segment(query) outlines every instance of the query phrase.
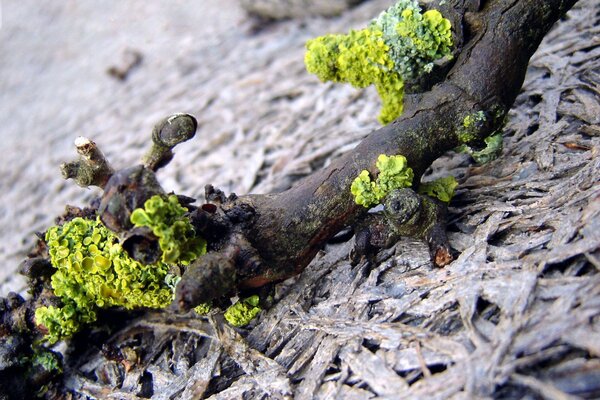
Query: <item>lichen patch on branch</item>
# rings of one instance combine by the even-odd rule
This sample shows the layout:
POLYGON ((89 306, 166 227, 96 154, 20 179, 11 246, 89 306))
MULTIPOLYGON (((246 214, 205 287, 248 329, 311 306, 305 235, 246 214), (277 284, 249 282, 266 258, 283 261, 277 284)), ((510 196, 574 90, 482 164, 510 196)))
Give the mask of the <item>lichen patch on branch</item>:
MULTIPOLYGON (((346 226, 357 221, 371 222, 362 233, 356 230, 356 239, 378 250, 396 242, 399 236, 417 237, 429 243, 430 259, 425 258, 414 264, 406 265, 401 261, 382 265, 380 256, 387 252, 376 252, 376 257, 370 260, 379 262, 377 266, 362 262, 352 268, 345 260, 347 246, 337 268, 328 256, 309 267, 309 273, 300 277, 300 283, 278 299, 275 308, 270 310, 247 337, 252 346, 238 346, 258 350, 252 353, 247 351, 232 360, 255 357, 242 368, 248 376, 240 376, 238 369, 231 372, 231 358, 215 353, 217 348, 231 355, 236 349, 234 344, 214 341, 214 335, 197 328, 206 320, 175 316, 172 312, 148 313, 129 326, 126 333, 116 333, 114 343, 132 337, 131 331, 144 332, 141 347, 143 351, 150 348, 160 355, 156 362, 166 366, 177 365, 170 360, 183 361, 185 367, 165 370, 136 361, 137 356, 107 363, 96 363, 87 370, 70 369, 74 375, 81 373, 81 380, 69 379, 69 390, 79 391, 93 386, 98 391, 86 394, 99 396, 117 387, 124 392, 114 394, 126 396, 139 389, 122 385, 124 376, 130 381, 140 382, 150 376, 151 381, 143 384, 154 393, 163 393, 162 389, 171 390, 169 397, 182 393, 183 384, 207 397, 214 388, 225 382, 240 397, 257 394, 259 389, 275 398, 280 393, 291 394, 289 383, 282 392, 274 389, 273 378, 294 379, 293 394, 321 396, 331 392, 332 386, 341 395, 355 395, 361 391, 364 396, 380 395, 385 398, 403 391, 417 397, 431 397, 432 388, 443 387, 444 393, 464 393, 483 396, 512 394, 513 390, 503 391, 497 387, 506 387, 507 380, 524 372, 513 373, 510 365, 498 364, 499 357, 490 357, 490 343, 501 341, 516 343, 518 348, 509 349, 526 368, 535 367, 541 362, 547 362, 570 347, 574 356, 587 359, 593 346, 587 346, 586 335, 590 316, 581 314, 581 321, 571 318, 577 310, 564 309, 560 314, 570 316, 560 325, 572 328, 567 336, 560 331, 544 343, 541 349, 551 349, 547 359, 528 357, 528 349, 534 349, 539 338, 540 327, 518 331, 524 326, 522 321, 511 321, 511 316, 526 316, 523 310, 534 312, 526 307, 537 294, 527 292, 539 287, 544 301, 574 297, 558 295, 548 297, 548 290, 554 290, 556 276, 553 264, 561 263, 560 269, 568 268, 571 277, 566 277, 565 284, 573 289, 573 279, 578 277, 591 288, 590 277, 597 260, 594 251, 597 247, 593 226, 588 224, 579 225, 579 221, 592 221, 598 208, 585 207, 581 190, 588 190, 593 184, 593 168, 597 163, 591 163, 576 175, 578 190, 566 195, 557 191, 555 185, 536 182, 535 189, 542 188, 547 195, 523 187, 520 177, 536 172, 536 163, 543 165, 537 158, 515 173, 508 190, 514 191, 506 204, 486 201, 483 213, 480 204, 466 204, 465 197, 482 194, 489 197, 489 179, 467 181, 456 202, 463 211, 471 207, 478 208, 479 219, 460 224, 460 242, 474 241, 476 245, 458 247, 463 253, 457 262, 441 273, 428 268, 431 259, 438 267, 452 262, 454 252, 448 245, 445 235, 446 225, 444 215, 448 206, 428 196, 435 196, 442 200, 450 196, 451 181, 445 187, 428 189, 427 196, 416 193, 407 187, 396 189, 398 163, 395 156, 385 156, 385 154, 403 154, 410 164, 418 181, 425 170, 436 157, 460 144, 457 139, 458 127, 467 128, 477 124, 464 116, 481 109, 490 110, 490 104, 481 104, 496 94, 505 108, 509 107, 517 93, 519 76, 513 78, 514 84, 500 87, 494 84, 496 75, 491 67, 489 53, 479 57, 481 47, 493 50, 493 54, 500 54, 499 61, 513 63, 515 69, 524 69, 532 50, 528 43, 523 49, 522 37, 543 36, 545 27, 561 14, 558 10, 566 2, 555 2, 555 10, 543 13, 536 11, 538 2, 525 0, 514 2, 493 2, 483 10, 477 11, 482 18, 497 22, 499 13, 503 15, 496 32, 484 34, 493 38, 492 42, 478 41, 473 51, 457 54, 460 62, 466 57, 468 61, 455 64, 459 71, 449 75, 449 84, 436 85, 432 90, 416 98, 422 100, 410 103, 410 112, 395 123, 372 134, 356 148, 312 177, 300 182, 287 192, 264 195, 248 195, 239 197, 207 196, 207 203, 199 207, 189 207, 191 212, 187 214, 197 234, 210 239, 209 252, 189 265, 186 272, 195 266, 201 272, 189 275, 187 289, 204 293, 202 301, 214 299, 214 307, 224 309, 224 299, 229 302, 234 294, 242 300, 225 312, 232 317, 230 323, 240 325, 259 312, 253 292, 257 286, 244 286, 243 282, 251 280, 260 284, 274 282, 301 271, 314 255, 313 249, 320 249, 326 241, 346 226), (536 209, 558 201, 575 204, 581 215, 576 225, 572 223, 559 226, 548 215, 525 226, 512 216, 518 212, 536 209), (363 175, 364 193, 371 189, 376 200, 385 190, 391 190, 384 198, 384 211, 378 214, 354 203, 349 187, 357 175, 363 175), (475 373, 463 378, 470 370, 464 366, 475 363, 478 371, 491 371, 475 389, 464 383, 482 378, 475 373), (528 278, 522 286, 523 279, 500 280, 500 275, 510 272, 510 268, 521 270, 528 278), (458 341, 448 340, 454 337, 480 337, 483 333, 486 337, 467 349, 458 341), (371 371, 382 366, 389 370, 384 376, 395 385, 386 387, 380 377, 373 377, 371 371), (522 16, 531 14, 535 17, 544 17, 544 26, 532 28, 522 16), (194 360, 195 364, 188 358, 190 348, 201 350, 194 355, 209 353, 208 357, 194 360), (500 33, 510 31, 510 46, 495 47, 490 45, 509 37, 500 33), (524 295, 506 297, 503 289, 509 281, 518 283, 507 294, 520 293, 524 295), (508 252, 494 246, 504 240, 515 241, 508 252), (331 383, 338 379, 339 371, 350 371, 348 382, 331 383), (471 62, 475 65, 464 74, 469 80, 460 79, 460 68, 471 62), (426 376, 422 380, 409 384, 403 379, 407 376, 426 376), (477 91, 468 86, 474 80, 485 96, 479 98, 477 91), (376 173, 374 164, 378 154, 384 154, 385 159, 376 166, 380 171, 376 173), (534 234, 534 240, 523 246, 523 235, 534 234), (147 322, 154 317, 163 321, 159 328, 147 322), (318 348, 317 353, 298 353, 298 349, 318 348), (177 353, 177 347, 181 347, 187 356, 170 356, 177 353), (101 380, 112 371, 115 378, 105 382, 101 380), (133 364, 134 372, 122 373, 122 365, 127 369, 133 364), (177 333, 178 340, 170 340, 171 329, 177 333), (442 353, 445 358, 433 357, 430 351, 442 353), (209 342, 213 344, 206 352, 200 347, 209 342), (512 340, 516 331, 523 345, 512 340), (179 326, 171 323, 176 317, 183 321, 179 326), (368 392, 365 385, 354 386, 355 382, 368 382, 368 392), (261 368, 257 361, 271 361, 261 368), (88 377, 98 377, 91 386, 88 377), (348 336, 350 325, 356 334, 348 336), (578 257, 572 264, 562 262, 578 257), (481 74, 475 81, 473 70, 481 74), (373 346, 378 346, 377 354, 372 353, 373 346), (255 356, 258 352, 264 352, 260 359, 255 356), (445 371, 435 371, 440 364, 445 371), (254 384, 261 379, 268 384, 254 384), (148 338, 158 338, 153 342, 147 342, 148 338), (523 261, 533 264, 522 267, 523 261), (472 265, 479 266, 473 274, 472 265), (506 328, 506 338, 500 334, 506 328), (386 180, 384 170, 390 171, 386 180), (447 351, 449 343, 455 348, 447 351), (496 285, 489 285, 494 280, 498 280, 496 285), (159 343, 156 350, 152 343, 159 343), (441 314, 448 315, 442 321, 441 314), (279 273, 285 268, 287 274, 279 273), (361 300, 352 302, 348 298, 361 300), (430 345, 439 340, 435 346, 430 345)), ((131 211, 143 206, 150 196, 165 193, 155 187, 141 193, 134 193, 137 183, 153 184, 155 170, 167 162, 173 152, 160 150, 159 157, 140 168, 115 173, 105 190, 105 197, 114 196, 115 202, 104 202, 107 206, 102 210, 112 214, 114 220, 130 222, 131 211), (146 171, 151 179, 132 179, 132 172, 146 171)), ((90 256, 82 257, 92 259, 81 266, 90 270, 107 268, 108 264, 103 258, 90 256)), ((476 131, 473 145, 480 144, 496 125, 495 119, 489 118, 492 126, 476 131)), ((122 224, 113 224, 119 237, 149 226, 126 226, 122 224)), ((1 305, 12 311, 10 317, 18 317, 17 313, 26 309, 13 300, 11 306, 8 301, 1 305)), ((30 270, 43 269, 46 255, 41 252, 36 260, 28 264, 30 270)), ((164 281, 170 290, 178 283, 178 277, 166 275, 164 281)), ((413 254, 418 243, 410 243, 410 249, 400 243, 396 250, 413 254)), ((60 246, 52 251, 55 255, 63 256, 67 253, 60 246)), ((131 349, 117 348, 114 353, 131 354, 131 349)), ((573 150, 579 143, 566 142, 564 147, 573 150)), ((190 203, 180 195, 181 206, 187 208, 190 203)), ((195 311, 202 313, 208 312, 206 304, 195 311)), ((593 144, 586 138, 582 145, 592 148, 593 144)), ((212 311, 209 319, 220 323, 222 319, 212 319, 217 314, 212 311)), ((502 175, 503 191, 506 187, 506 175, 502 175)), ((61 299, 51 298, 55 307, 61 299)), ((554 306, 562 306, 567 303, 558 301, 554 306)), ((6 325, 7 317, 1 321, 3 329, 6 325)), ((110 357, 103 346, 104 358, 110 357)), ((569 165, 569 172, 579 165, 569 165)), ((40 281, 40 275, 30 274, 40 281)), ((69 248, 68 254, 77 253, 69 248)), ((587 303, 576 301, 577 306, 587 303)), ((97 221, 92 217, 86 218, 90 221, 97 221)), ((47 278, 44 289, 47 294, 47 278)), ((97 246, 92 234, 92 243, 97 246)), ((465 10, 454 10, 461 14, 465 10)), ((239 334, 235 339, 241 342, 239 334)), ((594 132, 587 126, 588 132, 594 132)), ((457 176, 466 176, 452 172, 457 176)))
POLYGON ((383 125, 392 121, 402 113, 405 82, 414 81, 430 73, 433 69, 436 61, 444 57, 451 58, 452 41, 451 24, 438 10, 429 10, 423 13, 416 0, 402 0, 383 12, 367 28, 360 30, 351 30, 347 35, 337 34, 329 34, 308 41, 305 59, 307 70, 323 81, 346 82, 358 88, 374 85, 382 101, 382 109, 378 118, 383 125))
POLYGON ((148 227, 153 231, 151 232, 159 238, 159 245, 162 252, 162 261, 166 263, 180 263, 185 266, 198 257, 206 252, 206 241, 195 234, 194 229, 189 220, 183 216, 188 210, 179 204, 177 196, 173 195, 169 196, 165 201, 160 195, 156 195, 145 202, 144 208, 139 208, 133 211, 130 218, 135 227, 148 227))
POLYGON ((52 265, 56 270, 51 279, 54 294, 60 298, 62 303, 61 307, 50 306, 38 308, 35 313, 36 322, 48 332, 47 340, 52 343, 72 335, 86 325, 92 323, 97 319, 97 309, 118 306, 130 309, 142 307, 155 308, 164 308, 173 300, 173 290, 166 284, 170 266, 162 262, 146 266, 134 260, 124 251, 115 234, 106 228, 98 219, 94 220, 76 218, 62 225, 50 228, 45 235, 52 265))
POLYGON ((413 172, 411 168, 407 166, 407 162, 405 157, 401 155, 389 156, 382 154, 377 159, 376 166, 379 172, 375 181, 372 181, 368 170, 362 170, 358 177, 353 181, 350 189, 356 203, 368 208, 379 204, 384 197, 393 190, 412 186, 413 172))

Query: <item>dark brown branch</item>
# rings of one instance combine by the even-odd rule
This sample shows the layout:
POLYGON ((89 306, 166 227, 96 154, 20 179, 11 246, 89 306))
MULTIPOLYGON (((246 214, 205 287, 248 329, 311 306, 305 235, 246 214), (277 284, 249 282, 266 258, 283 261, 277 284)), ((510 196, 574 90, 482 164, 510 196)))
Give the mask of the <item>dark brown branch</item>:
MULTIPOLYGON (((465 116, 480 111, 486 115, 487 123, 481 125, 473 135, 473 141, 481 140, 501 127, 504 117, 514 101, 521 87, 530 58, 549 29, 577 0, 501 0, 482 2, 456 0, 438 8, 452 20, 456 32, 465 34, 454 42, 462 44, 455 63, 444 81, 423 94, 408 96, 403 115, 389 125, 373 132, 352 151, 335 161, 328 167, 300 181, 292 188, 280 194, 244 196, 220 206, 225 214, 233 212, 236 208, 245 207, 254 211, 251 222, 238 229, 251 243, 262 259, 262 267, 251 276, 247 275, 237 283, 241 287, 255 287, 296 274, 304 268, 328 239, 366 213, 366 209, 355 204, 349 189, 354 178, 364 169, 376 175, 375 162, 379 154, 403 154, 414 171, 416 184, 434 160, 460 144, 459 137, 465 116)), ((185 274, 180 287, 183 291, 195 274, 194 268, 203 268, 203 260, 199 259, 185 274)), ((194 287, 201 288, 211 282, 195 282, 194 287)))
POLYGON ((435 265, 442 267, 453 261, 452 251, 448 243, 445 227, 446 221, 447 205, 435 199, 419 194, 408 188, 392 191, 386 198, 383 213, 369 213, 358 225, 355 229, 356 235, 354 248, 351 255, 356 264, 363 256, 370 257, 380 249, 387 248, 394 244, 402 237, 409 237, 425 241, 429 246, 431 258, 435 265))

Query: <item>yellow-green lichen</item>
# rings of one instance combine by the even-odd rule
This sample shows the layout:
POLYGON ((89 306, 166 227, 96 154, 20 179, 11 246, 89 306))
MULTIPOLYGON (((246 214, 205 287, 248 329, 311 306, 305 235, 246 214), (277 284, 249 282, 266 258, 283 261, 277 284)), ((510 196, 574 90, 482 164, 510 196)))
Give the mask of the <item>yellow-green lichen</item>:
POLYGON ((244 299, 240 300, 231 306, 225 311, 224 316, 228 323, 234 326, 239 327, 246 325, 259 314, 262 309, 259 306, 260 299, 258 295, 254 295, 244 299))
POLYGON ((130 218, 135 227, 149 227, 152 231, 159 239, 159 243, 162 253, 162 261, 168 264, 179 263, 186 265, 200 255, 206 252, 206 241, 200 237, 196 236, 193 228, 189 220, 183 216, 188 210, 180 205, 176 195, 168 196, 166 200, 161 195, 157 195, 152 197, 144 203, 144 209, 140 208, 133 211, 130 218))
POLYGON ((408 167, 406 158, 402 155, 390 156, 382 154, 377 158, 376 166, 379 172, 376 180, 372 182, 369 172, 364 169, 352 183, 350 189, 356 203, 368 208, 379 204, 384 197, 393 190, 412 186, 413 174, 412 168, 408 167))
POLYGON ((76 218, 60 226, 51 227, 45 234, 51 262, 56 271, 51 278, 51 284, 55 295, 61 299, 62 307, 40 307, 35 312, 36 323, 48 331, 47 340, 52 343, 73 335, 85 325, 95 322, 97 309, 117 306, 129 309, 144 307, 151 308, 164 308, 170 304, 179 277, 168 273, 170 264, 186 264, 206 251, 206 243, 200 238, 195 237, 191 224, 183 216, 186 209, 180 206, 175 195, 165 201, 157 196, 147 201, 143 210, 134 210, 131 221, 138 226, 149 226, 158 238, 163 252, 163 259, 153 264, 145 265, 131 258, 119 243, 117 236, 105 227, 99 219, 93 220, 76 218))
POLYGON ((454 194, 455 189, 459 184, 453 176, 449 176, 447 177, 443 177, 430 182, 424 182, 420 184, 418 189, 418 193, 422 194, 439 199, 441 201, 448 203, 450 202, 454 194))
POLYGON ((323 81, 346 82, 358 88, 374 85, 382 101, 382 109, 378 118, 382 124, 389 123, 402 113, 403 106, 404 84, 405 80, 413 80, 432 71, 434 60, 450 55, 452 44, 451 23, 436 10, 432 10, 422 13, 417 1, 413 0, 400 0, 377 18, 366 29, 350 31, 347 35, 339 34, 326 35, 308 41, 305 62, 308 71, 316 75, 323 81))
POLYGON ((211 310, 212 309, 212 305, 209 303, 202 303, 194 308, 193 311, 200 315, 204 315, 208 314, 211 310))
POLYGON ((385 154, 380 154, 377 159, 376 166, 379 172, 376 182, 384 196, 392 190, 412 186, 413 174, 412 169, 408 167, 406 158, 401 155, 387 157, 385 154))
POLYGON ((150 265, 144 265, 130 258, 120 245, 116 236, 98 220, 76 218, 60 226, 54 226, 47 231, 45 238, 48 245, 51 263, 57 269, 50 279, 55 295, 61 298, 63 307, 40 307, 35 311, 36 322, 48 330, 48 341, 53 342, 59 339, 70 336, 83 326, 96 321, 96 309, 119 306, 129 309, 138 307, 161 308, 172 302, 173 292, 165 282, 169 266, 161 262, 150 265))
POLYGON ((367 29, 350 31, 348 35, 327 35, 308 41, 305 62, 308 71, 316 75, 323 81, 346 82, 357 88, 363 88, 374 84, 382 99, 383 105, 379 118, 382 123, 389 122, 402 112, 403 82, 399 75, 392 70, 393 64, 388 54, 389 47, 384 43, 382 31, 367 29))
POLYGON ((397 65, 401 65, 405 69, 400 73, 407 79, 413 79, 423 73, 429 73, 434 67, 433 61, 450 55, 452 44, 451 23, 437 10, 429 10, 422 14, 418 11, 413 9, 405 9, 401 14, 402 18, 396 26, 396 31, 402 39, 397 41, 398 45, 404 41, 403 45, 392 46, 394 53, 393 59, 397 65), (401 62, 407 56, 412 62, 401 62))
POLYGON ((363 170, 356 179, 352 182, 351 189, 352 194, 356 203, 365 207, 371 207, 379 203, 383 196, 375 182, 371 180, 370 174, 367 170, 363 170))

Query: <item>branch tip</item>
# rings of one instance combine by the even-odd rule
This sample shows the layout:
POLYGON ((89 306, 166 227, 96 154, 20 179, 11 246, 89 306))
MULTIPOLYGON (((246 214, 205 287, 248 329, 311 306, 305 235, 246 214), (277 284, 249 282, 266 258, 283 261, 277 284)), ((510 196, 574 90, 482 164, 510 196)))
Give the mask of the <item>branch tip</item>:
POLYGON ((81 187, 97 186, 103 189, 114 172, 114 171, 94 141, 82 136, 75 138, 74 144, 79 155, 79 159, 71 162, 61 164, 60 169, 64 179, 72 179, 81 187))
POLYGON ((156 171, 169 163, 173 157, 172 149, 179 144, 189 140, 194 137, 198 126, 197 121, 192 115, 183 113, 177 113, 162 119, 154 127, 152 133, 152 138, 153 144, 151 149, 143 158, 144 165, 151 170, 156 171))

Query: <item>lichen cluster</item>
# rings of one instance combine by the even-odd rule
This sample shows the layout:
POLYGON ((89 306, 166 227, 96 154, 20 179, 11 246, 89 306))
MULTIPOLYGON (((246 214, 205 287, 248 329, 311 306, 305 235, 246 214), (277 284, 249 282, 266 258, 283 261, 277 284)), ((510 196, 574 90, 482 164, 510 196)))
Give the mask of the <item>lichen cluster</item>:
POLYGON ((382 100, 382 109, 378 118, 383 125, 389 123, 402 113, 403 106, 404 82, 415 79, 432 71, 435 60, 450 55, 452 44, 451 24, 436 10, 429 10, 423 13, 416 0, 401 0, 385 11, 366 28, 361 30, 351 30, 347 35, 339 34, 330 34, 307 41, 305 63, 308 71, 316 75, 323 81, 346 82, 359 89, 373 84, 382 100))
POLYGON ((446 177, 440 178, 430 182, 422 182, 419 186, 418 193, 427 195, 427 196, 435 198, 443 202, 449 203, 453 197, 455 189, 459 184, 453 176, 448 176, 446 177))
POLYGON ((62 371, 62 359, 58 354, 51 351, 39 345, 34 353, 31 362, 33 366, 38 366, 42 367, 45 371, 61 373, 62 371))
POLYGON ((412 168, 408 167, 406 158, 402 155, 390 156, 382 154, 377 159, 376 166, 379 172, 376 180, 372 181, 369 171, 363 170, 359 175, 352 183, 350 189, 356 203, 368 208, 379 204, 384 197, 393 190, 412 186, 413 172, 412 168))
POLYGON ((195 312, 200 315, 204 315, 208 314, 211 310, 212 309, 212 305, 209 303, 201 303, 201 304, 193 308, 194 312, 195 312))
POLYGON ((35 315, 36 323, 48 331, 47 340, 51 343, 72 335, 86 325, 95 322, 97 309, 118 306, 128 309, 145 307, 150 308, 163 308, 169 305, 173 299, 173 292, 177 279, 169 273, 169 265, 187 263, 205 251, 206 245, 204 241, 193 236, 193 229, 187 220, 181 218, 186 209, 174 203, 175 195, 164 201, 154 198, 148 200, 142 213, 138 213, 135 219, 148 224, 160 239, 163 252, 163 259, 153 264, 145 265, 131 258, 123 249, 116 235, 106 228, 99 219, 95 220, 76 218, 59 226, 50 227, 45 235, 51 262, 56 271, 50 279, 54 294, 62 300, 62 307, 51 306, 37 308, 35 315))
POLYGON ((159 239, 159 243, 162 253, 162 261, 168 264, 179 263, 183 265, 187 264, 206 252, 206 242, 203 238, 196 236, 193 228, 189 220, 183 216, 188 210, 180 205, 176 195, 169 196, 166 200, 161 195, 155 195, 145 202, 144 207, 134 210, 130 218, 135 227, 149 227, 152 231, 159 239))
POLYGON ((260 299, 258 295, 254 295, 238 301, 227 309, 224 314, 224 318, 232 325, 238 327, 244 326, 246 325, 259 314, 262 309, 259 305, 260 299))
POLYGON ((413 80, 424 74, 431 72, 434 66, 434 61, 449 55, 453 46, 450 21, 442 16, 438 10, 429 10, 423 13, 416 0, 401 0, 378 16, 371 24, 370 29, 378 29, 382 31, 384 40, 389 47, 389 53, 394 65, 394 69, 401 75, 404 80, 413 80))

